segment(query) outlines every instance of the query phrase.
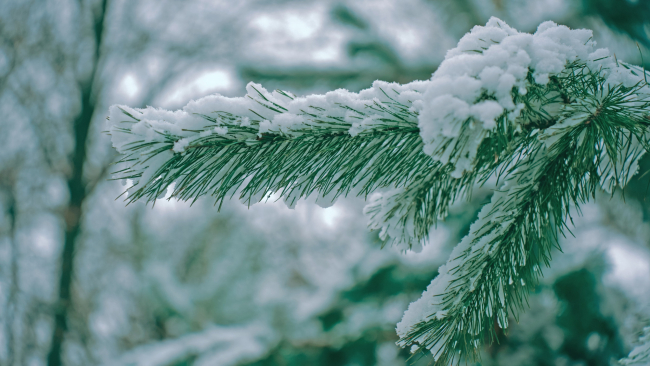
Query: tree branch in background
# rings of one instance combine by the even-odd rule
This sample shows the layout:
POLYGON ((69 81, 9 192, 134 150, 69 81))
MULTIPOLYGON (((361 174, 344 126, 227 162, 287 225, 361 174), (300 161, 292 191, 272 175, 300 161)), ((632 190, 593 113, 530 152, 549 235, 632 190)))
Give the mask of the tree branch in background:
POLYGON ((67 181, 70 199, 65 212, 65 234, 64 245, 61 257, 61 263, 58 300, 54 310, 55 318, 50 349, 48 356, 48 366, 62 366, 62 349, 68 324, 68 314, 72 306, 71 301, 71 294, 74 271, 75 247, 76 241, 81 229, 81 223, 82 205, 88 194, 83 176, 83 166, 86 159, 88 134, 96 106, 97 75, 101 56, 101 49, 107 5, 107 0, 102 0, 98 12, 95 16, 93 27, 95 46, 95 51, 93 58, 92 70, 89 76, 79 84, 81 92, 81 111, 73 123, 75 145, 71 161, 72 171, 67 181))
POLYGON ((15 353, 16 343, 14 331, 15 314, 17 306, 19 287, 19 273, 18 269, 19 257, 19 250, 16 233, 17 217, 15 196, 13 190, 13 179, 9 179, 5 176, 0 182, 1 191, 7 192, 5 202, 2 202, 7 208, 9 219, 8 239, 10 243, 10 276, 9 293, 6 300, 5 317, 5 328, 7 359, 7 365, 12 366, 15 364, 16 355, 15 353))

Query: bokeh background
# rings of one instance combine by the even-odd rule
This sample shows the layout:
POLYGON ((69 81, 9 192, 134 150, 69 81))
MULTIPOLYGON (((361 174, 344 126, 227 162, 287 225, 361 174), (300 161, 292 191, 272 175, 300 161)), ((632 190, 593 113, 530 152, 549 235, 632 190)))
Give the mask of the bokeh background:
MULTIPOLYGON (((343 88, 358 92, 377 79, 404 83, 430 77, 447 52, 465 32, 495 15, 521 31, 534 32, 539 23, 549 19, 574 28, 591 28, 600 47, 608 47, 621 60, 650 67, 650 2, 646 0, 383 0, 336 1, 226 0, 1 0, 0 5, 0 365, 248 366, 346 365, 350 366, 427 365, 431 358, 409 359, 409 352, 395 347, 395 326, 409 302, 418 298, 490 195, 490 189, 477 189, 471 201, 455 204, 447 221, 440 223, 421 253, 401 253, 393 248, 382 248, 376 233, 366 230, 362 198, 348 197, 325 209, 304 201, 291 211, 280 202, 247 206, 228 201, 219 213, 208 197, 193 204, 160 199, 153 207, 138 203, 127 206, 118 196, 125 190, 122 182, 109 180, 114 153, 103 124, 111 103, 178 109, 193 99, 213 93, 240 97, 248 80, 261 83, 268 89, 287 89, 299 95, 343 88)), ((650 208, 647 173, 636 178, 625 191, 602 195, 575 216, 574 236, 567 238, 530 299, 530 309, 499 336, 499 343, 483 347, 481 365, 571 366, 608 365, 627 354, 650 319, 650 208)), ((642 172, 650 171, 650 159, 643 159, 642 172)))

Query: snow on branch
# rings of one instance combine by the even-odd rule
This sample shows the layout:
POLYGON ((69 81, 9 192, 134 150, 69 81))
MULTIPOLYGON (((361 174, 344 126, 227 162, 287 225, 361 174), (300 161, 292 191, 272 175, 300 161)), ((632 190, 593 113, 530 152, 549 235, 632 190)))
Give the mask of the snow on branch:
POLYGON ((647 366, 650 362, 650 327, 646 327, 643 329, 643 333, 639 339, 640 344, 635 347, 630 353, 628 357, 623 359, 619 361, 619 364, 626 366, 647 366))
POLYGON ((437 165, 423 153, 417 125, 417 115, 405 103, 421 94, 413 89, 425 83, 419 82, 403 85, 376 82, 373 88, 357 94, 342 90, 299 98, 282 91, 268 92, 259 85, 251 83, 247 86, 248 96, 241 98, 230 98, 214 95, 189 104, 181 111, 172 112, 152 108, 134 109, 124 106, 113 106, 110 110, 110 130, 115 148, 125 156, 119 163, 126 163, 126 169, 117 172, 119 178, 134 179, 135 185, 129 192, 129 201, 144 198, 153 202, 170 184, 175 183, 174 197, 186 200, 209 194, 216 197, 219 202, 234 195, 248 204, 255 203, 278 191, 291 207, 298 199, 316 192, 328 203, 356 188, 355 194, 368 194, 377 188, 407 182, 422 168, 437 165))
POLYGON ((475 356, 479 343, 495 335, 495 324, 506 329, 509 318, 523 309, 529 289, 536 284, 542 265, 550 264, 550 252, 568 227, 570 207, 586 202, 600 188, 610 191, 625 185, 638 168, 638 161, 649 147, 647 130, 650 123, 650 91, 645 70, 616 60, 606 49, 597 49, 590 30, 572 30, 549 21, 542 23, 534 34, 521 33, 494 17, 484 26, 476 26, 459 41, 429 80, 402 85, 376 81, 371 88, 355 93, 344 90, 300 97, 285 91, 268 92, 260 85, 249 83, 246 97, 234 98, 212 95, 190 103, 181 110, 172 112, 148 107, 142 110, 118 105, 110 108, 109 129, 114 147, 123 155, 114 178, 134 181, 126 200, 154 202, 171 187, 171 197, 191 201, 208 194, 218 202, 235 197, 250 205, 276 194, 292 207, 299 198, 316 195, 320 204, 329 204, 341 195, 373 196, 365 210, 372 228, 381 230, 380 237, 388 243, 411 249, 423 244, 436 221, 445 217, 451 202, 470 196, 473 187, 495 176, 502 184, 459 245, 420 299, 410 305, 397 329, 401 345, 431 351, 440 364, 449 364, 456 359, 475 356))

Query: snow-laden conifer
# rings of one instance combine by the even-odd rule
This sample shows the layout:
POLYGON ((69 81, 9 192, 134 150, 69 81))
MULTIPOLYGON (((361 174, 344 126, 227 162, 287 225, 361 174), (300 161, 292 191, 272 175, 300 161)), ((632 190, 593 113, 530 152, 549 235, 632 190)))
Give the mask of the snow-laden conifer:
POLYGON ((291 207, 301 198, 316 194, 317 202, 328 205, 342 195, 362 195, 372 200, 364 211, 383 240, 406 249, 422 245, 436 221, 445 217, 450 204, 471 194, 472 188, 496 177, 499 185, 490 201, 480 212, 477 220, 418 301, 412 302, 397 328, 401 346, 430 351, 441 365, 459 358, 475 356, 480 342, 494 338, 496 326, 505 329, 525 306, 528 292, 551 261, 551 250, 569 229, 570 209, 587 201, 599 188, 608 191, 624 186, 637 169, 639 159, 649 147, 647 131, 650 121, 650 91, 645 70, 619 61, 605 49, 597 49, 590 30, 574 30, 548 22, 542 23, 535 34, 520 33, 495 17, 484 26, 476 26, 450 51, 430 80, 399 84, 376 81, 371 88, 355 93, 344 90, 300 97, 285 91, 268 92, 260 85, 249 83, 246 97, 234 98, 212 95, 190 103, 180 111, 114 106, 110 108, 109 129, 114 146, 123 156, 115 178, 133 180, 126 201, 154 201, 171 189, 171 197, 190 201, 209 194, 220 204, 224 199, 237 198, 249 205, 278 195, 291 207))

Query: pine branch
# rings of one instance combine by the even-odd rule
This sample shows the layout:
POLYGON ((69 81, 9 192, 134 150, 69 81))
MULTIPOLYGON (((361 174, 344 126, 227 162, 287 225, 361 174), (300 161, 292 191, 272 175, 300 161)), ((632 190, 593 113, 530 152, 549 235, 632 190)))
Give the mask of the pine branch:
MULTIPOLYGON (((398 327, 402 346, 418 344, 425 349, 430 349, 440 364, 450 364, 462 356, 476 357, 477 346, 485 339, 492 341, 495 337, 495 321, 502 329, 507 327, 509 313, 515 317, 525 307, 528 291, 537 284, 542 265, 550 266, 552 247, 558 247, 560 235, 564 236, 569 229, 569 209, 593 198, 602 181, 598 171, 603 171, 603 166, 609 167, 637 159, 644 146, 648 146, 644 133, 650 121, 629 115, 622 119, 619 103, 631 94, 624 88, 604 90, 605 84, 595 94, 604 94, 601 98, 593 97, 579 102, 583 106, 599 101, 594 113, 584 116, 580 123, 562 129, 559 137, 548 147, 533 134, 517 153, 517 159, 511 166, 505 185, 480 212, 478 220, 472 225, 470 232, 452 252, 449 262, 439 270, 440 274, 431 284, 421 299, 411 305, 398 327)), ((612 168, 607 172, 618 171, 613 176, 615 181, 622 181, 629 170, 612 168)))
POLYGON ((430 228, 436 224, 437 220, 446 217, 449 205, 461 191, 463 186, 459 179, 450 179, 449 174, 449 165, 445 166, 439 165, 424 175, 420 175, 406 187, 394 189, 374 197, 371 203, 364 208, 364 214, 369 215, 369 228, 381 230, 379 236, 386 244, 399 246, 405 249, 421 246, 428 236, 430 228))
POLYGON ((437 221, 446 217, 450 203, 470 196, 474 187, 496 179, 499 188, 447 262, 420 299, 410 305, 398 327, 399 345, 430 350, 441 366, 462 358, 476 357, 479 343, 495 339, 494 323, 506 329, 510 316, 516 318, 527 302, 528 291, 537 283, 543 265, 550 265, 552 248, 559 247, 559 238, 570 232, 570 210, 594 197, 597 189, 613 190, 624 186, 637 171, 639 158, 650 148, 647 131, 650 124, 650 93, 645 70, 619 61, 605 50, 596 49, 589 30, 573 30, 545 21, 534 35, 518 32, 494 17, 483 27, 475 27, 451 51, 430 80, 401 85, 376 81, 371 88, 355 93, 339 90, 322 95, 299 97, 285 91, 268 92, 258 85, 249 83, 246 98, 205 97, 175 112, 147 108, 111 107, 109 126, 115 148, 124 155, 114 178, 134 181, 126 200, 154 202, 171 188, 173 198, 192 201, 209 194, 219 203, 234 196, 249 205, 276 195, 293 207, 297 199, 315 194, 327 203, 347 194, 366 196, 386 188, 366 208, 371 228, 381 230, 380 237, 388 243, 409 248, 422 244, 437 221))
MULTIPOLYGON (((339 195, 346 195, 356 188, 355 194, 366 196, 380 187, 402 186, 413 180, 422 171, 438 169, 440 165, 424 154, 418 132, 416 115, 398 102, 389 99, 385 101, 372 100, 359 111, 347 105, 336 106, 350 119, 365 120, 372 114, 372 126, 357 127, 360 131, 354 135, 349 132, 356 126, 340 117, 328 115, 322 107, 310 106, 299 115, 309 122, 284 131, 265 130, 265 119, 251 119, 222 112, 199 115, 206 122, 188 137, 148 124, 147 128, 160 136, 155 140, 139 137, 133 133, 133 124, 143 124, 136 112, 122 108, 118 126, 111 132, 136 136, 122 146, 123 157, 118 163, 126 163, 128 167, 118 172, 117 178, 137 180, 136 186, 129 191, 128 202, 144 199, 151 202, 166 192, 167 187, 175 184, 171 197, 183 200, 194 200, 206 194, 212 195, 218 204, 237 194, 239 199, 250 205, 278 192, 292 206, 297 199, 315 193, 334 201, 339 195)), ((261 106, 250 111, 262 117, 260 107, 277 115, 287 110, 283 105, 264 97, 264 91, 257 96, 249 96, 251 101, 261 106)), ((258 86, 250 85, 255 90, 262 89, 258 86)))

